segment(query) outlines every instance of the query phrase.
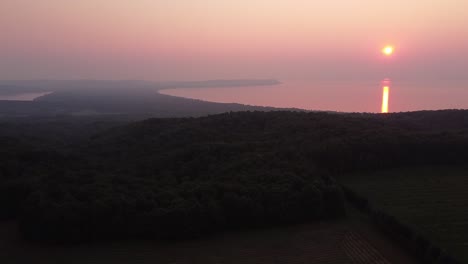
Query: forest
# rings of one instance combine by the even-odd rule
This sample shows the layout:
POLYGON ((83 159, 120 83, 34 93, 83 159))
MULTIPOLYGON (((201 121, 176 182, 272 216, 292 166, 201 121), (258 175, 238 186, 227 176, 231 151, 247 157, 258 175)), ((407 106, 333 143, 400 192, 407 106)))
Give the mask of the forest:
POLYGON ((4 120, 0 125, 0 214, 2 219, 18 219, 21 231, 27 238, 44 241, 77 242, 121 238, 174 239, 189 238, 230 229, 262 227, 341 218, 345 216, 344 193, 334 177, 354 172, 430 164, 453 165, 465 165, 468 154, 468 110, 445 110, 384 114, 344 114, 317 112, 313 113, 286 111, 260 112, 233 112, 196 118, 149 119, 137 122, 88 117, 36 120, 4 120))

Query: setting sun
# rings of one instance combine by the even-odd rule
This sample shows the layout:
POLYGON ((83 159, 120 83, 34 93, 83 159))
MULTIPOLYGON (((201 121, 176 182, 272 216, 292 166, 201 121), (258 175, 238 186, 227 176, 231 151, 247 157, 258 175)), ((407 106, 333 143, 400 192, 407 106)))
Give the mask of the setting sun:
POLYGON ((394 47, 389 45, 390 46, 386 46, 382 49, 382 53, 387 56, 388 56, 392 55, 394 51, 394 47))

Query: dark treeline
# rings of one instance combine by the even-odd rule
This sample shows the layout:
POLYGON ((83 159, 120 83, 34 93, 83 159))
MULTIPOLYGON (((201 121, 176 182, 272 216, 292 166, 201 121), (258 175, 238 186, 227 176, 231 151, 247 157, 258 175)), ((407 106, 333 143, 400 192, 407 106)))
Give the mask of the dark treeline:
POLYGON ((220 114, 201 118, 151 119, 118 127, 93 129, 92 125, 59 133, 49 130, 48 136, 36 135, 26 140, 24 136, 11 134, 11 129, 0 129, 2 142, 0 170, 0 197, 1 213, 4 218, 19 218, 23 234, 34 239, 55 239, 63 241, 78 241, 111 238, 163 238, 170 239, 196 236, 229 228, 264 226, 340 217, 345 214, 343 193, 332 176, 337 173, 431 163, 448 164, 463 164, 468 156, 468 111, 452 110, 381 115, 286 112, 248 112, 220 114), (57 144, 67 137, 70 144, 57 144), (76 133, 87 133, 81 137, 72 136, 76 133), (48 142, 55 142, 51 148, 48 142))

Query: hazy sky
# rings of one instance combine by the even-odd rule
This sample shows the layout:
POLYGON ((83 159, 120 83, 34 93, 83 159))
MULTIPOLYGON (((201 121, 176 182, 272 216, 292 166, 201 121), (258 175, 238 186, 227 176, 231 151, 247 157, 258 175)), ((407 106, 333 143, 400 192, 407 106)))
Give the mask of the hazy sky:
POLYGON ((364 0, 360 1, 342 0, 313 1, 309 0, 74 0, 0 0, 0 79, 20 79, 43 78, 67 79, 74 78, 173 80, 194 79, 269 77, 283 78, 322 78, 338 76, 345 78, 379 78, 384 75, 390 75, 394 78, 429 78, 464 79, 468 68, 468 0, 364 0), (394 44, 396 49, 395 57, 385 60, 380 53, 380 48, 387 43, 394 44))

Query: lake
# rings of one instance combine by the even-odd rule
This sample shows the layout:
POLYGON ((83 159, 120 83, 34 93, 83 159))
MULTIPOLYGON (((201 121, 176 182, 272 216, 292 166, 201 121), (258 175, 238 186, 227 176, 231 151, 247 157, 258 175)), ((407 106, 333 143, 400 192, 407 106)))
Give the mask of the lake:
POLYGON ((0 100, 17 101, 32 101, 39 97, 40 97, 48 94, 52 92, 32 92, 28 93, 20 93, 16 94, 2 95, 0 93, 0 100))
MULTIPOLYGON (((307 109, 312 110, 327 110, 347 112, 380 112, 382 101, 382 85, 379 80, 372 81, 317 81, 313 82, 307 81, 282 81, 281 85, 267 86, 239 87, 205 88, 179 88, 160 90, 162 94, 222 103, 238 103, 252 105, 307 109)), ((468 109, 468 82, 452 81, 392 81, 390 89, 389 112, 424 110, 451 109, 468 109)))

